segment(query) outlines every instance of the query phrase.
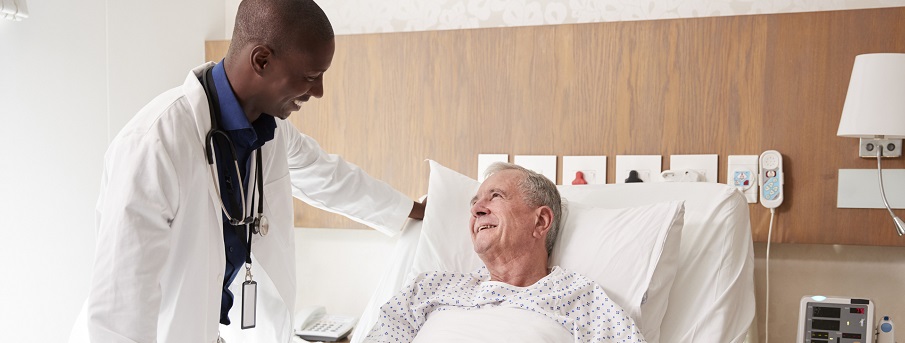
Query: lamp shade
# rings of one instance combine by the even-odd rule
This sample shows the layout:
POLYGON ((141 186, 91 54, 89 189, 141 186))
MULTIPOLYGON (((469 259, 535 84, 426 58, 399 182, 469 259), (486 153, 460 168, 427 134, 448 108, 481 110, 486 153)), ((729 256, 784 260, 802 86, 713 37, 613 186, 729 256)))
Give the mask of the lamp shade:
POLYGON ((905 138, 905 54, 888 53, 858 55, 855 59, 850 82, 837 134, 838 136, 847 137, 871 138, 881 136, 887 139, 898 139, 905 138))

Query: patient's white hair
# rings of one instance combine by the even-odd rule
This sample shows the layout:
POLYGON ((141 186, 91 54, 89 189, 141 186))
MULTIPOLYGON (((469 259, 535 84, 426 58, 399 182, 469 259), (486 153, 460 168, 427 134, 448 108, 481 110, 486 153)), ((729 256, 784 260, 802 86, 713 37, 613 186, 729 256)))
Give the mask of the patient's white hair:
POLYGON ((548 256, 550 256, 561 225, 562 211, 562 203, 560 195, 554 183, 546 177, 538 173, 517 165, 504 162, 495 162, 489 166, 485 172, 485 178, 503 170, 517 170, 523 173, 526 177, 519 183, 519 187, 524 196, 524 199, 529 205, 537 207, 544 206, 551 208, 553 215, 551 226, 545 238, 545 245, 548 256))

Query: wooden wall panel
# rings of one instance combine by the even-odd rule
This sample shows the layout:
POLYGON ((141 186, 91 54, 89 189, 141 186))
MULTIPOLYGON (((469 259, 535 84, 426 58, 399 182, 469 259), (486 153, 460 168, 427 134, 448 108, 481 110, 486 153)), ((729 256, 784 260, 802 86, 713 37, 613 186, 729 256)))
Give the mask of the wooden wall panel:
MULTIPOLYGON (((530 27, 339 36, 333 65, 326 75, 326 94, 289 118, 304 131, 318 140, 327 151, 337 153, 414 198, 427 192, 428 167, 422 160, 430 158, 475 178, 478 153, 578 155, 609 155, 607 181, 614 183, 616 154, 662 154, 665 168, 671 154, 719 154, 719 182, 724 182, 728 155, 755 155, 771 148, 785 155, 786 199, 777 212, 773 236, 774 242, 905 246, 905 240, 896 237, 886 210, 835 208, 838 168, 875 168, 875 161, 857 158, 857 140, 835 137, 855 55, 872 52, 905 52, 905 8, 530 27)), ((296 224, 303 227, 361 227, 353 222, 297 203, 296 224)), ((766 241, 770 213, 760 205, 750 205, 754 240, 766 241)), ((905 168, 905 158, 884 162, 889 168, 905 168)), ((228 42, 210 42, 207 48, 223 51, 228 42)))
MULTIPOLYGON (((835 208, 839 168, 876 168, 876 161, 857 158, 857 139, 836 137, 836 133, 855 56, 866 53, 889 52, 905 53, 905 8, 817 13, 810 15, 782 15, 768 16, 768 44, 764 68, 765 110, 760 128, 762 147, 776 149, 784 153, 788 190, 784 206, 777 210, 777 223, 774 240, 795 243, 905 245, 905 241, 894 234, 891 219, 884 209, 839 209, 835 208)), ((751 213, 755 236, 762 242, 766 240, 769 217, 767 210, 758 207, 751 213)), ((885 167, 905 169, 905 159, 884 160, 885 167)))
MULTIPOLYGON (((475 154, 461 151, 506 151, 500 147, 520 146, 527 152, 547 145, 545 153, 555 153, 548 143, 554 139, 555 128, 517 125, 526 118, 553 111, 550 92, 553 78, 552 61, 552 27, 535 27, 521 30, 484 30, 338 37, 337 54, 327 75, 326 95, 291 117, 292 121, 320 142, 328 151, 337 153, 414 198, 426 193, 428 174, 426 159, 430 158, 463 171, 477 169, 475 154)), ((362 227, 344 218, 325 214, 311 206, 296 206, 297 225, 305 227, 362 227)))

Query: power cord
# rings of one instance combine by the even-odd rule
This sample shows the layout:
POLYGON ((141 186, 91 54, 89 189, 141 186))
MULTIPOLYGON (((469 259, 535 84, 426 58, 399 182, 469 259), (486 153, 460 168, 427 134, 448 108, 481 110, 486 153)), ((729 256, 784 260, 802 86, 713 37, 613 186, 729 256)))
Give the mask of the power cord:
POLYGON ((883 181, 883 177, 881 165, 883 147, 881 143, 878 148, 877 153, 878 175, 880 194, 885 206, 893 220, 896 227, 897 232, 899 236, 903 236, 905 233, 905 224, 892 210, 887 200, 884 189, 883 181))
POLYGON ((773 224, 775 212, 775 208, 770 208, 770 220, 768 234, 768 238, 766 250, 766 289, 765 302, 766 306, 765 313, 765 343, 769 343, 769 308, 770 300, 769 302, 770 287, 769 276, 770 274, 769 269, 770 249, 773 224))

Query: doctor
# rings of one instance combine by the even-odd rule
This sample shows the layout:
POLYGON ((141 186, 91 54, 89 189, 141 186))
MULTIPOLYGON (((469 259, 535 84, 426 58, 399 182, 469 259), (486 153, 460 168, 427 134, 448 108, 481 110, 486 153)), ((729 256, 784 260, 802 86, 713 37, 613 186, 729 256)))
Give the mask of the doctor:
POLYGON ((72 341, 112 342, 290 342, 296 290, 292 195, 320 208, 340 213, 391 235, 400 229, 407 217, 422 219, 424 207, 336 156, 325 153, 313 139, 304 135, 284 120, 311 98, 323 96, 323 78, 334 56, 334 36, 329 20, 312 0, 245 0, 239 5, 231 45, 224 61, 201 65, 190 72, 182 85, 163 93, 146 105, 116 136, 106 154, 100 195, 97 205, 97 247, 91 292, 80 322, 88 329, 74 328, 72 341))

